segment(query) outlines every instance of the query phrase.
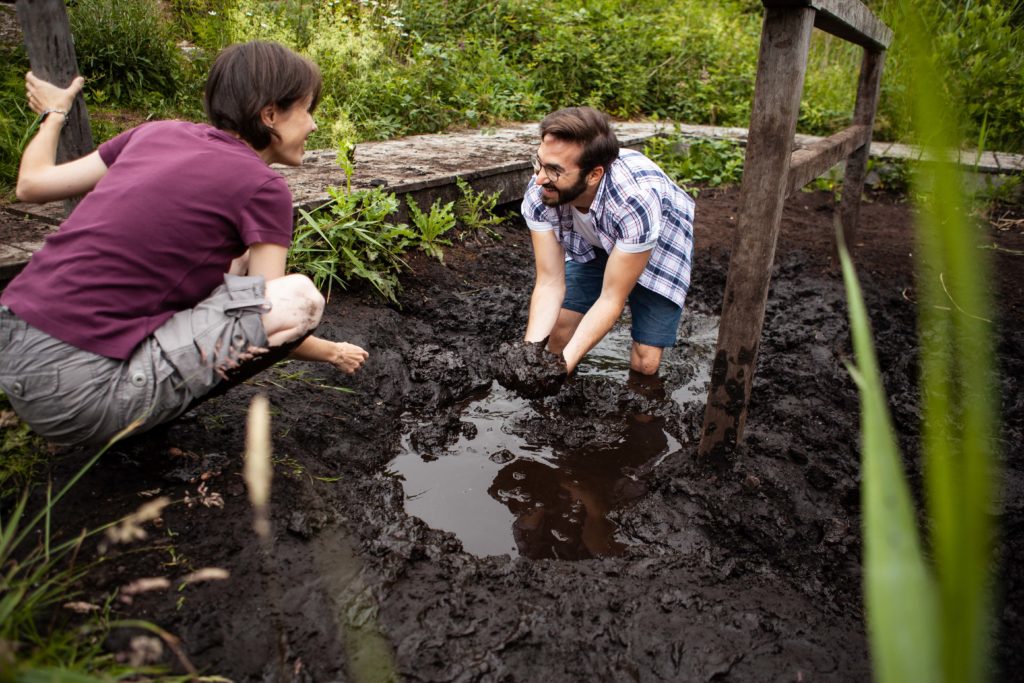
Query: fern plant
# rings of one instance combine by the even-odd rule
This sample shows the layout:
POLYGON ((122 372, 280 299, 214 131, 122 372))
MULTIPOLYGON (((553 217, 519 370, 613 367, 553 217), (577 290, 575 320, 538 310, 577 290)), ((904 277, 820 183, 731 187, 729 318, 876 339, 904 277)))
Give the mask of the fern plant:
POLYGON ((444 257, 442 245, 450 246, 451 242, 441 236, 456 226, 456 220, 454 210, 454 202, 442 203, 440 199, 435 200, 428 211, 424 212, 411 197, 407 197, 407 202, 410 214, 410 219, 415 229, 415 237, 417 246, 428 255, 443 263, 444 257))
POLYGON ((481 233, 493 239, 501 240, 500 235, 493 229, 504 221, 504 217, 496 215, 494 211, 500 193, 496 191, 491 193, 478 192, 467 182, 461 178, 456 178, 456 182, 461 195, 455 206, 456 217, 463 231, 462 238, 472 236, 478 239, 481 233))

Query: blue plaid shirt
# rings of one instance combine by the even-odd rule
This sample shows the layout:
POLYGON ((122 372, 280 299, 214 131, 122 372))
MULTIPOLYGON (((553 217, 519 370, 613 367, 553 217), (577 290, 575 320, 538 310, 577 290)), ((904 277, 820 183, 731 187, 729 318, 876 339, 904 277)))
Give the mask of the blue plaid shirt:
MULTIPOLYGON (((683 307, 690 282, 695 204, 691 197, 674 183, 655 163, 639 152, 623 148, 602 179, 591 207, 594 227, 606 252, 610 253, 616 244, 629 251, 638 251, 637 247, 656 241, 650 260, 637 282, 683 307)), ((522 214, 531 230, 554 230, 565 252, 567 261, 587 262, 595 258, 595 248, 573 229, 571 206, 549 207, 542 203, 540 188, 532 178, 522 203, 522 214)))

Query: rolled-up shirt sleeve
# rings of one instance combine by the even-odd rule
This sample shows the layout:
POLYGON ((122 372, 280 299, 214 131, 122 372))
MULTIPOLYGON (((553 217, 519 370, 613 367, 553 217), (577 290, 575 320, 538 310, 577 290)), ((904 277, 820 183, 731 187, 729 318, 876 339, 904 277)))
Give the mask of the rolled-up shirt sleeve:
POLYGON ((657 245, 662 221, 660 200, 656 192, 650 191, 637 195, 630 196, 626 201, 618 223, 615 227, 616 237, 616 247, 626 252, 633 253, 651 250, 657 245))

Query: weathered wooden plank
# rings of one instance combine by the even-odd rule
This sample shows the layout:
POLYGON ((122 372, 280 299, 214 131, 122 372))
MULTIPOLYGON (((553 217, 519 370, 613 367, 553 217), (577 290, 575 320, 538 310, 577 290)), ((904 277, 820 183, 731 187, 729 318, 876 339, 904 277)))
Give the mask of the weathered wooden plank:
POLYGON ((761 0, 766 9, 770 7, 783 8, 809 7, 816 11, 815 26, 822 30, 854 43, 876 50, 886 50, 893 40, 893 31, 873 14, 869 8, 858 0, 761 0))
POLYGON ((869 127, 864 125, 853 125, 835 134, 792 153, 787 180, 786 196, 791 195, 805 185, 821 175, 850 155, 851 152, 869 143, 871 131, 869 127))
POLYGON ((850 249, 856 242, 859 229, 859 219, 860 201, 866 179, 868 158, 870 154, 870 139, 878 103, 885 53, 865 49, 862 61, 853 121, 855 126, 861 126, 866 129, 866 138, 863 145, 857 148, 847 159, 839 218, 845 245, 850 249))
POLYGON ((742 438, 757 353, 760 341, 771 271, 785 196, 791 149, 796 127, 815 10, 808 8, 781 8, 767 7, 764 20, 754 98, 741 192, 736 238, 731 254, 718 341, 711 374, 711 382, 699 450, 701 455, 716 461, 723 460, 742 438))

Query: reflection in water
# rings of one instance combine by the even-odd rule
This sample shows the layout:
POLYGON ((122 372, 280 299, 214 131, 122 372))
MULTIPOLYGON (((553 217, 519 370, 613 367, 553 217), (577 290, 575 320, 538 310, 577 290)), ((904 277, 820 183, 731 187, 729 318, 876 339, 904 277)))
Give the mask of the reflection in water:
POLYGON ((663 419, 637 415, 630 417, 626 433, 619 444, 604 449, 567 451, 558 454, 554 465, 531 459, 515 459, 501 469, 488 490, 489 494, 506 505, 516 518, 512 526, 512 534, 520 554, 532 558, 582 559, 622 554, 624 546, 614 538, 616 527, 606 516, 609 511, 620 508, 644 493, 643 485, 632 472, 668 450, 671 437, 662 430, 663 419))
POLYGON ((599 448, 560 449, 534 444, 512 430, 510 418, 538 417, 529 403, 495 384, 487 395, 465 407, 462 418, 474 426, 442 452, 418 453, 407 436, 401 453, 391 464, 391 471, 402 476, 408 514, 419 517, 431 527, 449 531, 458 536, 467 552, 482 556, 505 553, 533 558, 578 559, 620 554, 623 547, 614 537, 616 527, 606 514, 636 499, 644 490, 633 471, 680 447, 677 441, 663 430, 663 419, 640 415, 627 416, 623 437, 616 444, 599 448))

